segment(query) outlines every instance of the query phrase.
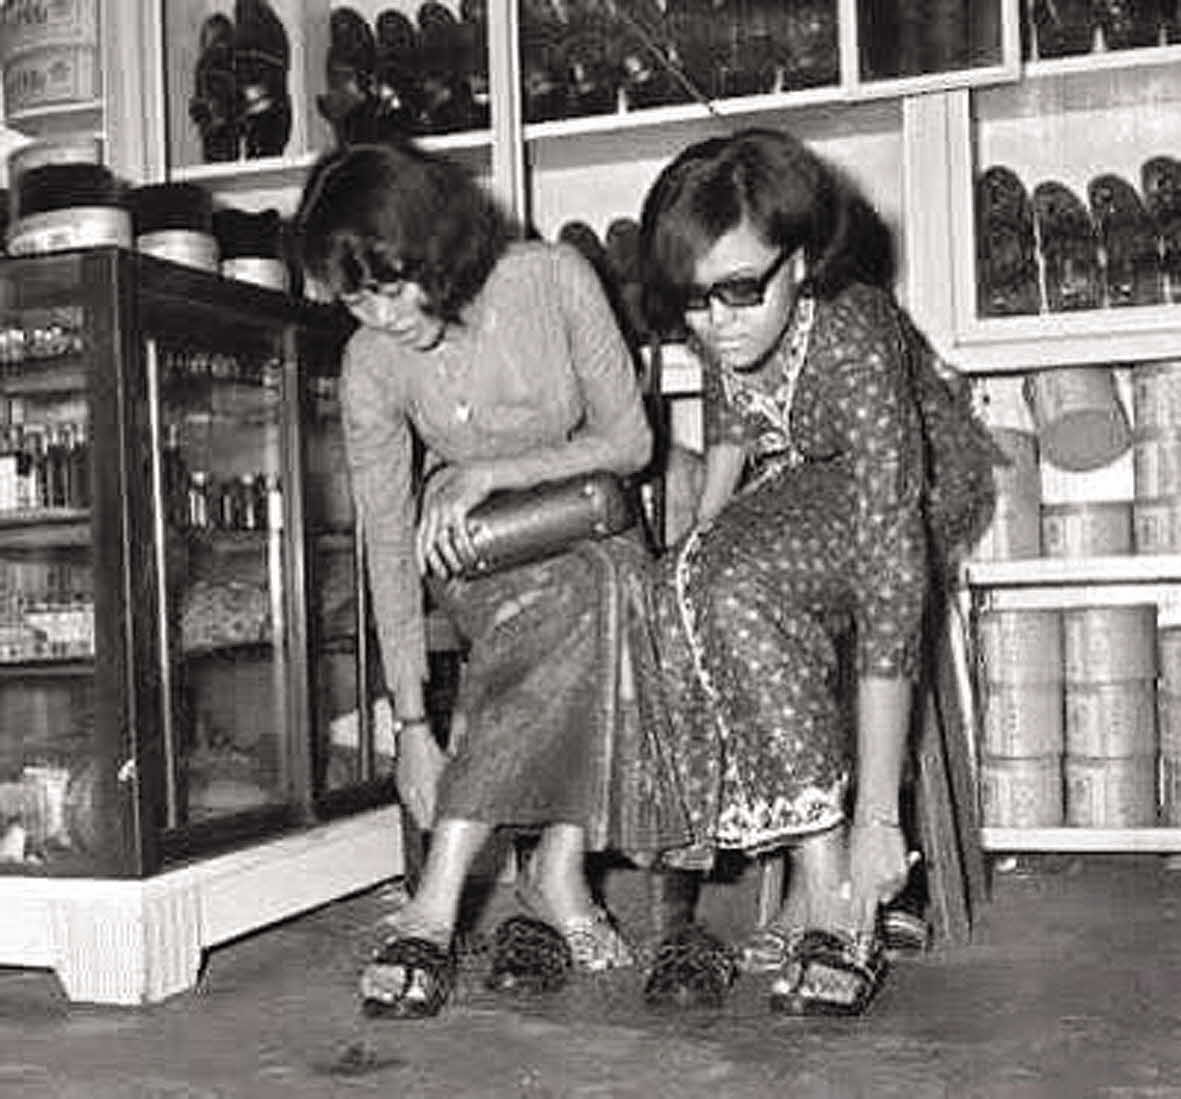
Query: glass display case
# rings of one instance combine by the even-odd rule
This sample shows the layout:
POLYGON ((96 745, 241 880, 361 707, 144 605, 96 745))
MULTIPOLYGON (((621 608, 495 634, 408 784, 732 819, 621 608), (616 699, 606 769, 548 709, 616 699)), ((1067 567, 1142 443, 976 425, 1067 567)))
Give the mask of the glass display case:
MULTIPOLYGON (((120 249, 106 248, 0 262, 0 909, 27 898, 67 905, 71 926, 83 926, 94 906, 84 884, 125 883, 119 907, 164 895, 170 915, 155 939, 168 944, 176 911, 196 904, 177 941, 185 957, 213 940, 398 873, 400 853, 391 769, 392 737, 368 614, 334 396, 340 351, 350 323, 334 309, 120 249), (216 919, 217 902, 200 891, 225 874, 241 885, 216 919)), ((36 964, 24 950, 0 933, 0 963, 36 964)), ((125 960, 118 974, 162 968, 149 935, 149 958, 125 960)), ((110 998, 90 980, 75 976, 85 998, 110 998)), ((55 927, 43 912, 17 931, 55 927)))

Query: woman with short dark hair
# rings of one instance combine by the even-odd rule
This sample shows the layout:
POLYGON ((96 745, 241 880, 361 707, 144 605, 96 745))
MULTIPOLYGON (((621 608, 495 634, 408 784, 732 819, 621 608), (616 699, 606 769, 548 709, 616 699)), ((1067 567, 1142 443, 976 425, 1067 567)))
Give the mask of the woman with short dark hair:
POLYGON ((434 828, 422 880, 409 904, 389 918, 386 938, 362 976, 362 997, 371 1011, 400 1016, 434 1014, 445 1001, 455 974, 451 944, 462 886, 473 858, 496 825, 545 829, 523 897, 531 913, 558 931, 577 967, 599 969, 630 963, 629 949, 589 892, 583 872, 584 852, 618 840, 618 807, 609 804, 614 738, 624 711, 617 696, 620 639, 628 624, 625 591, 638 585, 647 557, 642 541, 631 531, 539 561, 472 578, 463 571, 476 557, 466 520, 469 512, 494 493, 597 471, 632 474, 647 464, 652 446, 633 363, 592 267, 570 246, 517 241, 493 200, 458 165, 411 146, 360 145, 331 152, 309 174, 298 218, 304 264, 360 321, 343 357, 342 392, 348 461, 363 532, 386 679, 400 723, 397 779, 400 793, 417 820, 434 828), (424 721, 424 580, 470 644, 446 765, 424 721), (411 464, 415 435, 426 452, 420 495, 411 464))
MULTIPOLYGON (((656 312, 682 317, 703 362, 706 467, 693 530, 670 558, 657 597, 656 631, 665 667, 655 688, 667 702, 674 733, 670 746, 698 842, 666 856, 671 865, 707 867, 718 847, 757 853, 788 846, 792 853, 790 884, 781 908, 746 946, 745 967, 772 973, 771 1007, 786 1012, 859 1012, 870 1002, 884 969, 875 929, 878 907, 904 887, 910 863, 899 816, 900 786, 932 559, 979 522, 991 503, 991 449, 964 405, 952 402, 933 368, 933 356, 890 292, 893 271, 889 232, 866 202, 805 145, 783 132, 755 129, 694 144, 665 168, 647 195, 641 223, 649 292, 656 312), (936 394, 968 463, 968 476, 933 494, 924 394, 936 394), (855 690, 841 690, 845 649, 851 653, 855 690)), ((654 996, 683 994, 685 943, 670 942, 659 958, 648 989, 654 996)))

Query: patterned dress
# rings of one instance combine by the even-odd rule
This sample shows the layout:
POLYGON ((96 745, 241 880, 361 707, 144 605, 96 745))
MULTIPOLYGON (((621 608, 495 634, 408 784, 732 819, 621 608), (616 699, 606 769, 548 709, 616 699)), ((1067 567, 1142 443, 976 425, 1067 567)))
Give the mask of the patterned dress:
POLYGON ((755 376, 729 373, 707 363, 704 381, 706 444, 727 441, 743 445, 751 459, 746 484, 709 526, 695 530, 664 562, 654 595, 654 627, 663 669, 659 685, 673 730, 669 753, 695 842, 668 861, 703 866, 718 846, 756 852, 829 827, 841 820, 851 773, 851 691, 841 684, 847 649, 857 673, 908 678, 916 674, 928 576, 927 532, 923 512, 924 460, 923 425, 909 362, 912 347, 904 317, 886 293, 856 284, 829 301, 802 299, 779 348, 755 376))

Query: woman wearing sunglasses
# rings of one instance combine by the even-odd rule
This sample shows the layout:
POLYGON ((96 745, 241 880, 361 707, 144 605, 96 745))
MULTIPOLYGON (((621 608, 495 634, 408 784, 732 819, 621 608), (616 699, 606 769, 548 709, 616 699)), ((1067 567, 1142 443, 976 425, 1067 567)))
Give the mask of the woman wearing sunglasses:
POLYGON ((492 493, 601 470, 630 475, 648 462, 652 445, 632 360, 595 272, 571 246, 515 241, 498 207, 465 171, 439 156, 408 146, 358 145, 333 151, 313 166, 298 213, 303 260, 359 321, 342 363, 342 399, 351 483, 363 524, 385 675, 399 721, 397 787, 408 808, 433 837, 415 897, 388 919, 377 954, 362 973, 361 995, 368 1012, 403 1017, 435 1014, 451 991, 456 969, 452 942, 463 885, 474 858, 496 825, 544 831, 520 897, 535 926, 504 951, 528 954, 538 923, 550 926, 576 968, 599 970, 631 963, 631 953, 606 915, 592 900, 583 871, 584 850, 606 844, 614 818, 603 800, 621 708, 615 693, 625 581, 641 592, 648 554, 634 530, 533 563, 468 578, 463 566, 476 558, 465 517, 492 493), (446 764, 432 736, 425 715, 424 580, 470 644, 446 764), (426 478, 415 477, 415 441, 424 451, 426 478))
MULTIPOLYGON (((660 682, 675 732, 670 748, 697 838, 695 848, 666 852, 666 866, 708 867, 719 847, 755 854, 789 846, 792 870, 782 908, 746 945, 739 967, 770 974, 770 1007, 786 1013, 859 1013, 870 1003, 885 969, 876 929, 879 907, 904 888, 912 861, 900 822, 900 787, 929 577, 930 553, 922 411, 914 379, 925 347, 889 292, 893 273, 889 232, 869 207, 802 143, 781 132, 750 130, 692 145, 663 170, 646 199, 641 221, 653 311, 684 319, 703 364, 706 467, 693 530, 669 556, 657 594, 656 628, 665 670, 660 682)), ((694 940, 674 936, 659 953, 648 987, 650 999, 693 997, 693 973, 725 973, 724 965, 692 962, 694 940)))

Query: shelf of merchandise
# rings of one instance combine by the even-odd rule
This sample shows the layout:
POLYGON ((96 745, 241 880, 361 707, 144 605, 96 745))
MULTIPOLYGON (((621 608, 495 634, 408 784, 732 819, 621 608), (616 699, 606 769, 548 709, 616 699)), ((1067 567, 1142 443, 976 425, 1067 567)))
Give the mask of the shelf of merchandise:
POLYGON ((1160 583, 1181 583, 1181 554, 1128 554, 1086 558, 1038 558, 991 561, 967 561, 964 566, 964 581, 969 588, 1026 587, 1058 587, 1074 585, 1094 585, 1160 583))

